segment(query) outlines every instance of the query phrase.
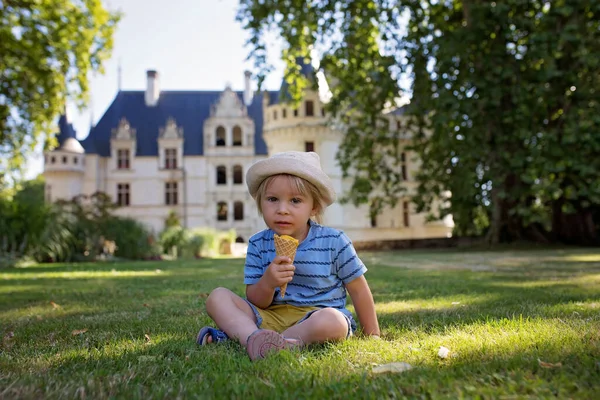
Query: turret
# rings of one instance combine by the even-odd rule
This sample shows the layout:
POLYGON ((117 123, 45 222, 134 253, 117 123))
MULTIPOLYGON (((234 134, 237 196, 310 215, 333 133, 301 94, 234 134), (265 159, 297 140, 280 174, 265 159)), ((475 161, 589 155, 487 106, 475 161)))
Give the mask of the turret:
MULTIPOLYGON (((342 138, 341 133, 329 126, 324 103, 320 100, 319 90, 315 90, 312 86, 305 90, 304 95, 297 108, 290 104, 289 86, 284 78, 279 93, 271 93, 269 98, 264 100, 263 106, 264 114, 264 121, 263 136, 268 148, 269 154, 285 151, 314 151, 319 154, 323 170, 329 175, 337 193, 342 194, 342 174, 336 158, 337 151, 342 138)), ((343 211, 340 203, 335 203, 326 210, 324 222, 330 226, 343 227, 343 211)), ((317 75, 312 65, 303 58, 297 58, 302 74, 308 78, 311 83, 317 81, 317 75)))
POLYGON ((66 115, 62 115, 59 120, 59 132, 57 136, 58 146, 53 150, 45 152, 44 157, 44 175, 46 183, 45 192, 46 201, 53 202, 59 199, 69 200, 82 193, 85 164, 85 151, 77 139, 75 130, 66 115))

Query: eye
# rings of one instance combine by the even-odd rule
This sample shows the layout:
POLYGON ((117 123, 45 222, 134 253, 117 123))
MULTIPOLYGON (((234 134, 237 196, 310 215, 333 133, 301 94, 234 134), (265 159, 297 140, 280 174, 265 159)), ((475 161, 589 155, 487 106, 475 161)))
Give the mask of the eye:
POLYGON ((277 198, 272 196, 270 196, 266 198, 267 202, 273 202, 277 201, 277 198))
POLYGON ((299 198, 292 198, 291 202, 294 204, 299 204, 303 201, 299 198))

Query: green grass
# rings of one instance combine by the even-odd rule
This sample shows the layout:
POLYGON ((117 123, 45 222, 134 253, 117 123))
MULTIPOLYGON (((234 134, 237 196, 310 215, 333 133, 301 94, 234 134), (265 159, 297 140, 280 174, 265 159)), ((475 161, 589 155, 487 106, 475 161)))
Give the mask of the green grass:
POLYGON ((464 252, 443 250, 360 253, 369 268, 367 278, 374 293, 383 339, 353 338, 341 343, 320 345, 301 352, 282 352, 252 364, 239 344, 231 343, 200 347, 194 341, 199 327, 211 323, 203 308, 206 297, 212 288, 223 285, 242 295, 243 260, 226 259, 177 262, 158 262, 103 264, 59 264, 0 270, 0 398, 266 398, 287 399, 314 398, 375 399, 401 397, 412 398, 598 398, 600 391, 600 249, 557 250, 464 252), (393 362, 407 362, 414 368, 399 374, 372 374, 373 366, 393 362), (440 345, 450 349, 450 357, 442 359, 437 356, 440 345), (540 362, 555 364, 551 369, 540 362))

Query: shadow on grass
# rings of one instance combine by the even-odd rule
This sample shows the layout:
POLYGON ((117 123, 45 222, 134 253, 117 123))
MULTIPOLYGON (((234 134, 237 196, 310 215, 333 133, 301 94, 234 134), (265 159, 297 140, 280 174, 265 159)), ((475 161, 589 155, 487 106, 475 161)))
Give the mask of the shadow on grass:
MULTIPOLYGON (((24 389, 44 391, 52 397, 75 397, 76 391, 83 387, 88 396, 95 398, 117 396, 175 398, 186 394, 192 397, 217 398, 385 398, 403 396, 412 398, 467 397, 507 395, 533 397, 562 397, 591 398, 600 378, 600 372, 594 364, 594 354, 586 353, 590 349, 567 346, 558 338, 543 342, 543 347, 535 343, 528 349, 503 349, 486 354, 479 351, 465 352, 445 360, 435 358, 413 365, 413 369, 400 374, 373 375, 370 371, 373 362, 378 363, 377 359, 357 360, 356 348, 360 346, 360 339, 353 339, 353 346, 324 345, 300 352, 282 352, 266 360, 251 363, 242 347, 234 343, 197 347, 192 340, 174 338, 132 349, 121 354, 110 356, 101 348, 97 351, 81 348, 66 359, 50 359, 42 366, 23 366, 21 371, 0 378, 14 381, 8 394, 23 394, 24 389), (559 368, 543 368, 537 360, 543 360, 563 363, 559 368)), ((120 339, 128 340, 124 334, 120 339)))
MULTIPOLYGON (((430 270, 390 267, 384 265, 374 266, 367 275, 377 306, 381 305, 380 322, 384 330, 424 325, 431 329, 440 329, 448 325, 454 326, 521 315, 543 318, 568 317, 568 306, 579 302, 600 301, 600 293, 596 286, 586 284, 585 276, 594 276, 600 272, 600 266, 574 262, 566 266, 558 262, 546 262, 547 267, 533 270, 528 266, 518 269, 507 269, 494 271, 430 270), (385 311, 385 305, 394 303, 406 303, 400 309, 385 311), (568 281, 578 278, 582 279, 576 283, 568 281)), ((22 311, 32 319, 40 313, 42 317, 71 321, 94 314, 100 324, 103 315, 111 315, 121 310, 133 315, 152 307, 154 312, 179 315, 178 309, 204 309, 205 296, 215 287, 226 286, 243 296, 242 271, 237 260, 224 260, 217 269, 214 260, 201 260, 197 262, 116 264, 122 267, 117 273, 151 271, 159 267, 164 273, 151 276, 104 276, 96 278, 70 278, 54 277, 35 280, 30 277, 30 268, 12 270, 11 274, 24 276, 0 282, 0 286, 11 285, 5 293, 0 293, 0 312, 22 311), (59 305, 63 311, 52 312, 51 300, 59 305)), ((59 272, 77 271, 81 272, 110 271, 106 265, 85 264, 73 266, 50 267, 50 271, 59 272)), ((579 311, 584 317, 596 311, 590 308, 579 311)), ((47 265, 34 269, 40 273, 49 272, 47 265)))

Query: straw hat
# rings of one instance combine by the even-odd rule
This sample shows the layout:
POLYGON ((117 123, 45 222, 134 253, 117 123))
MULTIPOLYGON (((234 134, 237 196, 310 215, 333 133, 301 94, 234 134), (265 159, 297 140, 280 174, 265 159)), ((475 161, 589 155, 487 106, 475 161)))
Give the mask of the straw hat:
POLYGON ((266 159, 258 161, 251 166, 246 175, 246 182, 251 196, 255 198, 261 183, 267 178, 274 175, 283 174, 287 174, 297 176, 306 180, 316 186, 323 197, 326 207, 335 201, 336 195, 330 178, 322 169, 320 163, 320 159, 317 153, 313 152, 307 152, 289 151, 287 152, 277 153, 266 159))

